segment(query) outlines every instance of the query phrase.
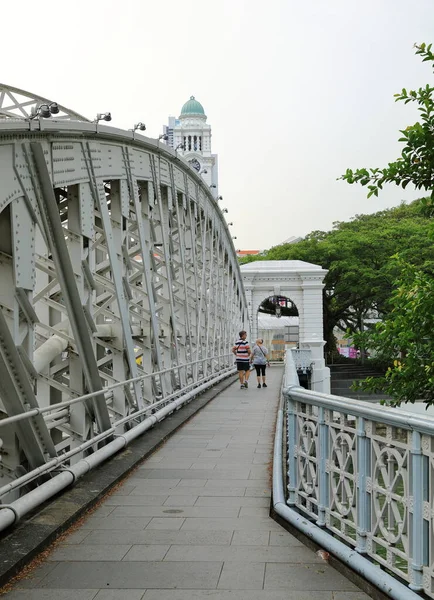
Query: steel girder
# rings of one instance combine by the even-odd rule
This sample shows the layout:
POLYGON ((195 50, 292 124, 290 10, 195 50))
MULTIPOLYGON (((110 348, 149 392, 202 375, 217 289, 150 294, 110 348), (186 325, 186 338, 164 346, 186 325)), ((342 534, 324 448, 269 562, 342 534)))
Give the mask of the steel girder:
POLYGON ((75 462, 92 449, 81 450, 81 446, 115 426, 118 434, 130 427, 128 416, 139 422, 146 408, 191 388, 220 373, 232 363, 230 351, 236 332, 246 323, 247 307, 235 250, 223 216, 209 190, 198 175, 170 149, 141 136, 95 124, 66 121, 4 121, 0 123, 0 379, 0 419, 14 418, 0 429, 0 501, 9 501, 23 492, 18 489, 1 497, 5 485, 56 456, 68 453, 68 462, 75 462), (38 407, 54 409, 21 421, 21 414, 38 407), (88 392, 95 392, 91 399, 61 406, 88 392), (130 384, 115 386, 133 378, 130 384))
MULTIPOLYGON (((36 111, 39 106, 52 104, 52 101, 44 97, 31 93, 27 91, 0 83, 0 119, 28 119, 32 113, 36 111)), ((69 119, 87 122, 87 118, 61 105, 57 105, 59 111, 56 116, 56 120, 62 119, 69 120, 69 119)))

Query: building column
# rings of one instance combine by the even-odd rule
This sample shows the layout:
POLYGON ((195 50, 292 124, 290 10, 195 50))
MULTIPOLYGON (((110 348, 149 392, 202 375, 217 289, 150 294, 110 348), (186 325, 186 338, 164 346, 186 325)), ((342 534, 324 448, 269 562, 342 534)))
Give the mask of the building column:
POLYGON ((299 332, 300 348, 310 349, 312 354, 313 369, 310 389, 324 393, 330 393, 330 370, 325 365, 323 348, 325 344, 323 337, 323 311, 322 292, 323 286, 322 281, 318 280, 303 280, 302 285, 302 290, 303 296, 301 305, 299 308, 299 332))
POLYGON ((248 317, 247 321, 244 325, 244 327, 247 332, 247 338, 250 342, 251 336, 255 326, 254 305, 253 293, 253 289, 248 286, 245 289, 246 296, 248 317))

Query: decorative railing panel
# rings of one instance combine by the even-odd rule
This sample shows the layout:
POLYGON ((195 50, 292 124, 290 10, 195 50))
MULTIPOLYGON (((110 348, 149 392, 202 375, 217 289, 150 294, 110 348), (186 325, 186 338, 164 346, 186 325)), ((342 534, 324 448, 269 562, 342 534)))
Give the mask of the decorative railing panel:
POLYGON ((312 355, 311 350, 301 349, 293 349, 291 350, 294 362, 297 370, 304 372, 310 371, 312 367, 312 355))
POLYGON ((287 504, 311 519, 318 525, 408 584, 413 590, 423 591, 434 598, 433 548, 434 544, 433 518, 434 498, 434 419, 387 407, 378 407, 358 401, 318 393, 300 388, 295 381, 293 360, 287 352, 287 370, 289 374, 284 385, 287 438, 287 504))

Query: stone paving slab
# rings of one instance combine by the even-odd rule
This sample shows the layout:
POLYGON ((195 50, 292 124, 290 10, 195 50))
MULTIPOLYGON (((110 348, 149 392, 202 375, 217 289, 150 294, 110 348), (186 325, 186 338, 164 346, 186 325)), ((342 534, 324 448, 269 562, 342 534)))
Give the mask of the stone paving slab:
POLYGON ((218 584, 218 589, 235 590, 248 590, 263 589, 264 583, 265 563, 257 563, 253 562, 245 563, 240 563, 224 562, 223 567, 218 584))
MULTIPOLYGON (((203 545, 218 544, 229 545, 233 536, 233 531, 209 531, 203 532, 171 530, 147 530, 141 531, 118 531, 114 537, 112 531, 91 531, 86 539, 86 544, 127 544, 131 545, 152 544, 168 544, 172 545, 181 544, 205 544, 203 545)), ((64 543, 68 543, 66 539, 64 543)))
POLYGON ((237 517, 240 511, 240 506, 227 507, 223 506, 216 507, 198 506, 181 506, 178 504, 178 509, 165 506, 149 506, 145 505, 137 506, 123 506, 111 507, 113 511, 109 516, 114 518, 119 517, 152 517, 169 515, 175 511, 183 517, 208 518, 237 517))
MULTIPOLYGON (((60 563, 38 583, 38 588, 83 589, 106 589, 110 587, 118 589, 166 589, 170 588, 189 589, 216 589, 222 568, 222 562, 155 562, 147 561, 145 566, 143 562, 94 562, 72 561, 60 563)), ((30 592, 27 598, 31 598, 30 592)))
POLYGON ((352 591, 356 591, 357 587, 331 567, 326 564, 314 564, 306 563, 302 565, 267 563, 264 584, 264 589, 280 589, 303 590, 308 589, 314 591, 319 590, 341 591, 345 590, 352 591))
POLYGON ((249 479, 250 471, 250 467, 229 469, 219 469, 212 467, 214 468, 202 469, 197 469, 193 470, 189 469, 158 469, 160 468, 138 470, 135 474, 134 479, 146 478, 153 479, 179 478, 180 479, 205 479, 234 480, 249 479))
POLYGON ((186 592, 182 590, 148 590, 142 600, 366 600, 367 596, 361 592, 345 592, 343 596, 336 593, 320 591, 322 592, 281 590, 277 591, 273 590, 233 590, 199 591, 193 590, 186 592))
POLYGON ((113 531, 118 530, 136 530, 144 529, 151 521, 153 517, 143 518, 138 518, 128 517, 130 518, 112 517, 110 515, 104 518, 102 517, 91 517, 82 524, 82 529, 95 530, 104 529, 113 531))
POLYGON ((269 373, 269 388, 241 390, 237 384, 228 388, 196 415, 150 457, 70 535, 65 537, 42 564, 5 595, 6 600, 369 600, 367 596, 268 516, 271 492, 270 468, 275 417, 282 371, 273 367, 269 373))
MULTIPOLYGON (((245 497, 221 496, 223 497, 203 496, 198 496, 195 503, 196 506, 220 507, 223 506, 252 507, 252 506, 269 508, 269 501, 267 498, 245 497)), ((173 500, 177 500, 175 496, 173 500)))
MULTIPOLYGON (((247 493, 248 489, 246 486, 228 487, 216 487, 205 486, 199 487, 179 486, 175 488, 169 488, 165 487, 159 488, 159 491, 167 496, 185 496, 186 493, 194 495, 198 497, 225 497, 229 496, 234 497, 241 497, 251 495, 247 493)), ((155 494, 158 488, 156 486, 150 489, 148 488, 136 487, 135 489, 130 495, 131 498, 140 498, 149 494, 155 494)), ((270 490, 268 489, 268 498, 270 495, 270 490)), ((256 489, 252 487, 251 489, 256 489)))
MULTIPOLYGON (((160 493, 147 494, 130 496, 130 495, 123 496, 119 495, 109 497, 106 501, 106 506, 113 508, 120 506, 162 506, 170 497, 170 491, 165 490, 160 493)), ((190 505, 193 505, 197 498, 197 496, 178 496, 180 502, 185 498, 190 498, 195 501, 190 505)))
POLYGON ((294 548, 290 546, 281 547, 277 546, 231 546, 227 547, 223 546, 189 545, 178 545, 169 549, 164 560, 175 561, 185 560, 192 561, 216 561, 229 562, 270 563, 303 564, 306 562, 323 564, 322 559, 316 556, 312 557, 312 552, 304 546, 300 546, 295 553, 294 548))
MULTIPOLYGON (((43 589, 33 589, 31 593, 27 590, 17 589, 7 594, 8 600, 27 600, 31 597, 32 600, 93 600, 96 596, 99 590, 75 590, 53 589, 49 590, 43 589)), ((143 597, 144 591, 143 590, 137 600, 139 600, 143 597)))
POLYGON ((281 529, 281 527, 270 518, 242 517, 236 518, 186 518, 182 526, 183 530, 199 530, 206 531, 212 529, 229 530, 233 531, 242 530, 250 530, 254 529, 272 531, 281 529))
MULTIPOLYGON (((84 543, 80 545, 79 552, 79 557, 81 561, 120 561, 124 558, 131 548, 131 545, 111 545, 88 545, 84 543)), ((77 559, 77 547, 73 545, 65 545, 54 550, 47 559, 50 561, 54 561, 58 562, 65 561, 73 561, 77 559)), ((165 553, 166 554, 170 546, 166 546, 165 553)), ((156 557, 152 560, 158 560, 156 557)))

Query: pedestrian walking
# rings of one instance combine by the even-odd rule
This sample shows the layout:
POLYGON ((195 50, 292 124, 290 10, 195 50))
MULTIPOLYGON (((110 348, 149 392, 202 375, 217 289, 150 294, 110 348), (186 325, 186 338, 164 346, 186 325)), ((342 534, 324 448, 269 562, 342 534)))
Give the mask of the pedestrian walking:
POLYGON ((251 352, 249 344, 247 340, 247 334, 244 330, 239 332, 239 339, 235 343, 232 349, 233 354, 235 355, 241 390, 248 388, 248 381, 250 373, 250 356, 251 352))
POLYGON ((261 388, 261 378, 262 380, 262 387, 267 387, 266 380, 266 368, 268 364, 268 357, 267 359, 268 351, 263 345, 263 339, 258 338, 251 352, 250 359, 254 366, 256 371, 257 379, 257 388, 261 388))

